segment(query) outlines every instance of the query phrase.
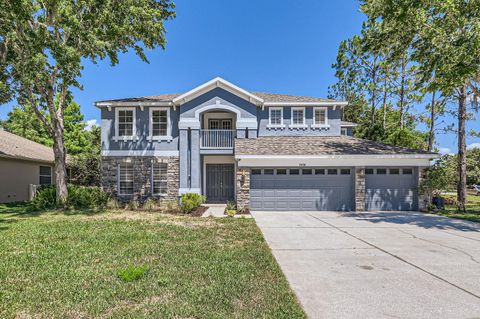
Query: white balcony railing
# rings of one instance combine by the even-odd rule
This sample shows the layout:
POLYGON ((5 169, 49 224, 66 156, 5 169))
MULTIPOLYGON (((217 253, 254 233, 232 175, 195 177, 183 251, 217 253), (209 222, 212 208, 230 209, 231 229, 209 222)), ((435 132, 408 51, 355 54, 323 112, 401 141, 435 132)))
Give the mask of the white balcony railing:
POLYGON ((234 143, 234 130, 209 129, 205 129, 200 131, 201 144, 201 148, 206 149, 233 149, 234 143))

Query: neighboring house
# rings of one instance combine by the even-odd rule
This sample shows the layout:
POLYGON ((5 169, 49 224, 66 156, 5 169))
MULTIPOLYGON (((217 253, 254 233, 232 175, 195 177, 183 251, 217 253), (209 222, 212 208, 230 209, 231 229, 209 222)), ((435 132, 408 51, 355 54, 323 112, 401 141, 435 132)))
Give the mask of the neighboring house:
POLYGON ((6 202, 25 201, 31 199, 32 193, 32 189, 30 185, 53 184, 54 180, 53 172, 54 162, 54 154, 52 148, 37 143, 6 131, 0 128, 0 202, 4 203, 6 202))
POLYGON ((103 189, 125 201, 133 199, 142 201, 150 197, 176 201, 179 195, 189 192, 204 194, 211 203, 236 200, 238 206, 258 210, 418 210, 428 203, 417 191, 423 170, 437 154, 387 145, 351 137, 354 124, 342 121, 342 111, 348 102, 329 99, 266 93, 250 92, 220 78, 216 78, 185 93, 102 101, 95 103, 101 109, 102 127, 102 157, 101 172, 103 189))

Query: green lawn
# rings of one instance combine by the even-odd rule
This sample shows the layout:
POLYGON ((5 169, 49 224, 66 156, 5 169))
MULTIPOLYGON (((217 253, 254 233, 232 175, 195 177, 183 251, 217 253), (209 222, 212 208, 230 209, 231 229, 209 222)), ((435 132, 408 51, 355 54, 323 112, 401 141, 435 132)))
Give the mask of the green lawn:
MULTIPOLYGON (((460 212, 455 205, 446 205, 445 209, 441 211, 434 213, 436 214, 448 217, 462 219, 476 222, 480 222, 480 196, 473 195, 469 195, 467 199, 468 203, 466 208, 468 213, 460 212)), ((445 198, 455 198, 455 195, 446 195, 445 198)))
POLYGON ((39 214, 28 214, 22 205, 0 205, 0 318, 90 318, 94 317, 113 318, 305 318, 304 314, 253 219, 208 219, 196 217, 172 216, 143 212, 50 212, 39 214), (133 266, 140 266, 138 273, 130 273, 132 279, 139 278, 128 282, 120 279, 119 272, 133 266))

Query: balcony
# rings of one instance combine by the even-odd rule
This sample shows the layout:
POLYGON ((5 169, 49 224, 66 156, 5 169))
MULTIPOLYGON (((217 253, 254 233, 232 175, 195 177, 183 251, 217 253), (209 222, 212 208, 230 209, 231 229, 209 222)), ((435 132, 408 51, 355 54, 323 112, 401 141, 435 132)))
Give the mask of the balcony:
POLYGON ((216 150, 220 149, 227 150, 232 150, 234 146, 235 130, 217 129, 204 129, 200 131, 201 149, 209 149, 216 150))

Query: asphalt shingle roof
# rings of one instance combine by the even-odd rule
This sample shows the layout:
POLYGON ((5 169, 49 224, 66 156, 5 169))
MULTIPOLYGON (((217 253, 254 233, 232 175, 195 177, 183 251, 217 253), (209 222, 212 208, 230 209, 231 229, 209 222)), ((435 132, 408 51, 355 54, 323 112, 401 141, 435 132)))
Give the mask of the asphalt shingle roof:
POLYGON ((368 155, 381 154, 385 155, 404 154, 436 154, 418 150, 384 144, 372 141, 365 140, 348 136, 335 136, 331 137, 323 136, 273 136, 271 137, 259 137, 255 139, 235 139, 235 155, 305 155, 309 156, 314 155, 368 155))
POLYGON ((32 141, 1 129, 0 130, 0 156, 4 156, 14 158, 37 161, 48 162, 54 162, 54 156, 53 149, 49 147, 43 145, 32 141))
MULTIPOLYGON (((318 98, 316 97, 298 96, 279 94, 260 92, 250 92, 254 95, 262 99, 266 102, 335 102, 336 100, 332 99, 318 98)), ((118 99, 109 100, 97 101, 97 103, 108 102, 171 102, 175 98, 183 94, 184 93, 177 93, 175 94, 166 94, 151 96, 137 97, 118 99)))

